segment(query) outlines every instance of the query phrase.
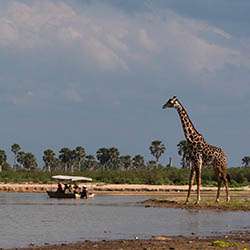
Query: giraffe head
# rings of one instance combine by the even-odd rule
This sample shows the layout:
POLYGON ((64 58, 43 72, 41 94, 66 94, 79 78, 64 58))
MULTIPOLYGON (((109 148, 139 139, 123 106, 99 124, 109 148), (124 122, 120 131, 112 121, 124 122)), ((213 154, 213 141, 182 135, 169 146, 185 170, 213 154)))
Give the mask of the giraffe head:
POLYGON ((178 107, 179 103, 177 97, 175 96, 171 98, 163 105, 163 109, 170 108, 174 108, 178 107))

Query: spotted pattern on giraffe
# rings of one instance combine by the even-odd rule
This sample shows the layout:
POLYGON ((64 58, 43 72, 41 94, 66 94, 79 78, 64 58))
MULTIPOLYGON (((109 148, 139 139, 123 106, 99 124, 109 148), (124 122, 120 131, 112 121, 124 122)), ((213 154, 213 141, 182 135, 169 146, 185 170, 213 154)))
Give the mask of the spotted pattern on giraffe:
POLYGON ((228 188, 229 175, 227 173, 227 156, 221 148, 211 145, 207 143, 202 135, 197 131, 188 115, 186 110, 177 98, 178 97, 174 96, 167 101, 163 106, 163 109, 168 108, 175 108, 178 112, 186 139, 190 143, 191 159, 192 164, 191 171, 189 181, 189 188, 187 197, 186 202, 188 202, 191 190, 193 184, 194 178, 196 175, 197 187, 197 199, 196 203, 198 204, 200 200, 201 175, 201 171, 202 167, 207 166, 212 166, 218 178, 218 186, 216 200, 218 203, 220 194, 220 190, 222 182, 225 186, 226 190, 227 201, 230 200, 228 188))

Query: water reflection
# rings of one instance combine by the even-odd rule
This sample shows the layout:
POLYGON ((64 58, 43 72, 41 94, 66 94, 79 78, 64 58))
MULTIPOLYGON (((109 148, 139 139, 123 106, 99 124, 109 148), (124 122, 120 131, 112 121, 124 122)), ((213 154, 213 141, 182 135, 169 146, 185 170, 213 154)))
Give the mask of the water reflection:
POLYGON ((0 233, 0 247, 8 247, 25 246, 31 243, 39 244, 65 242, 72 242, 87 239, 91 240, 102 239, 106 239, 135 238, 133 237, 146 238, 156 234, 177 235, 189 235, 192 233, 199 235, 210 235, 214 232, 227 232, 233 230, 240 230, 244 229, 250 225, 250 220, 249 213, 243 212, 194 211, 180 209, 146 208, 142 206, 135 206, 135 203, 150 198, 143 196, 97 196, 93 199, 85 200, 60 200, 47 198, 46 194, 12 193, 0 193, 0 216, 1 220, 0 233))

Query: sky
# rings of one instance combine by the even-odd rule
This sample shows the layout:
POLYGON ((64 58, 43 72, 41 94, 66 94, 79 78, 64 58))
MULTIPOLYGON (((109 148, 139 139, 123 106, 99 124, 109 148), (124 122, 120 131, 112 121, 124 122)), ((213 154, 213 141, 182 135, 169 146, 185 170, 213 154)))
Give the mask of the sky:
POLYGON ((186 108, 197 130, 203 134, 208 143, 222 147, 227 153, 230 166, 239 166, 243 157, 250 154, 249 142, 250 134, 250 41, 249 16, 250 0, 192 0, 188 1, 174 0, 45 0, 0 0, 0 112, 1 116, 0 137, 0 147, 6 151, 11 160, 10 148, 13 143, 19 143, 24 151, 33 152, 41 163, 44 149, 51 148, 57 152, 62 147, 74 148, 80 145, 84 146, 88 154, 93 154, 101 147, 117 147, 121 154, 143 154, 147 160, 153 159, 148 149, 152 140, 161 140, 166 146, 166 152, 160 161, 165 164, 171 156, 175 165, 179 165, 181 159, 177 154, 177 144, 184 136, 176 110, 162 110, 162 105, 175 94, 186 108))

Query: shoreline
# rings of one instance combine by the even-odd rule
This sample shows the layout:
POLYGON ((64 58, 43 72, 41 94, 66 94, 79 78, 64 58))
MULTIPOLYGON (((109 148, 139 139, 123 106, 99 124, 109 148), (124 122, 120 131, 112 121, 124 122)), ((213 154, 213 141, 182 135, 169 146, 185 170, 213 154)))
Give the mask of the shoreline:
MULTIPOLYGON (((118 193, 128 193, 130 192, 135 194, 138 193, 155 193, 162 194, 165 192, 186 192, 188 189, 188 185, 160 185, 138 184, 110 184, 96 183, 88 184, 87 182, 86 186, 94 192, 101 193, 109 192, 113 193, 117 192, 118 193)), ((56 190, 57 186, 57 183, 50 184, 28 183, 0 183, 0 192, 25 192, 44 193, 49 190, 56 190)), ((243 187, 231 188, 228 190, 235 191, 250 191, 250 186, 245 186, 243 187)), ((217 187, 211 187, 203 186, 200 191, 207 192, 213 192, 217 190, 217 187)), ((192 191, 196 191, 195 185, 192 189, 192 191)))
POLYGON ((244 231, 240 232, 226 234, 217 236, 213 236, 201 237, 193 235, 194 236, 175 236, 159 235, 153 236, 149 239, 117 240, 113 240, 91 241, 87 240, 73 243, 45 244, 41 246, 37 246, 35 245, 27 247, 21 248, 14 248, 17 250, 84 250, 97 250, 114 249, 133 250, 146 249, 144 250, 169 249, 177 250, 188 249, 204 249, 202 250, 211 249, 249 249, 250 245, 250 231, 244 231))
MULTIPOLYGON (((199 205, 195 205, 196 197, 196 188, 194 187, 191 194, 189 204, 185 203, 188 187, 187 185, 180 186, 174 185, 152 185, 130 184, 118 184, 88 183, 87 186, 90 191, 96 195, 110 195, 129 196, 127 195, 136 196, 145 196, 145 200, 134 205, 144 206, 146 208, 150 207, 173 208, 199 210, 209 210, 232 211, 250 211, 250 191, 249 186, 238 188, 230 188, 230 195, 231 199, 229 203, 225 201, 225 194, 224 190, 221 190, 221 198, 219 203, 215 202, 217 187, 202 187, 201 192, 201 201, 199 205)), ((7 183, 9 184, 0 183, 0 192, 39 193, 44 193, 47 198, 46 190, 56 190, 57 184, 52 184, 18 183, 7 183)))

